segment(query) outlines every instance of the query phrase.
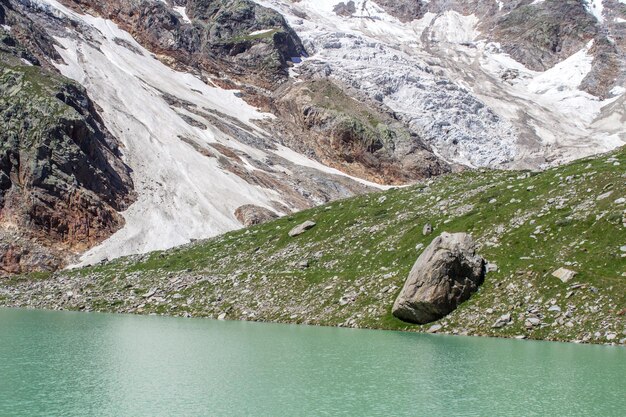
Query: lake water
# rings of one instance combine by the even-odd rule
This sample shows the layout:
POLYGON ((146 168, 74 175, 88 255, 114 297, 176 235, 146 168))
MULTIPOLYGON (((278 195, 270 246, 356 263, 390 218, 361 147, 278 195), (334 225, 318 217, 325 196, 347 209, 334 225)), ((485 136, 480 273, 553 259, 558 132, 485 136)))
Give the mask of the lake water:
POLYGON ((414 334, 409 333, 155 317, 0 309, 0 416, 326 416, 396 416, 626 416, 626 348, 598 346, 414 334))

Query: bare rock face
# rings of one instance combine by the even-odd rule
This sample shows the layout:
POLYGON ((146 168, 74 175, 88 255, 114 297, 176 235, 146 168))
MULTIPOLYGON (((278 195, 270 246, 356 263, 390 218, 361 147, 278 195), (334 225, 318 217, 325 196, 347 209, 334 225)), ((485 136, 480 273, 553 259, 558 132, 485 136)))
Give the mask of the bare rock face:
POLYGON ((275 212, 266 208, 250 204, 251 205, 245 205, 237 208, 234 214, 238 221, 246 227, 260 224, 265 223, 272 220, 277 218, 278 216, 275 212))
POLYGON ((345 3, 341 2, 336 5, 335 5, 333 10, 337 15, 344 16, 350 16, 356 12, 356 9, 354 1, 349 1, 345 3))
MULTIPOLYGON (((277 113, 281 116, 282 128, 288 145, 304 154, 311 155, 323 163, 355 176, 379 183, 390 184, 402 184, 448 172, 452 169, 448 164, 435 156, 430 148, 415 134, 409 131, 406 126, 380 107, 363 97, 356 101, 350 94, 357 94, 352 91, 348 91, 348 87, 324 78, 313 79, 289 85, 275 93, 277 113)), ((268 129, 276 129, 276 124, 268 129)))
POLYGON ((421 18, 425 12, 425 8, 422 0, 376 0, 376 3, 391 15, 396 17, 403 22, 409 22, 415 19, 421 18))
POLYGON ((0 4, 5 21, 17 27, 15 35, 0 28, 0 153, 0 275, 54 269, 63 266, 72 253, 84 250, 104 240, 125 223, 120 213, 135 199, 129 169, 121 160, 116 139, 106 129, 92 102, 82 87, 52 70, 40 65, 52 40, 35 24, 22 15, 17 15, 8 3, 4 2, 0 4), (40 33, 38 45, 34 42, 23 44, 19 41, 21 27, 27 27, 30 35, 40 33), (25 60, 32 65, 24 65, 25 60))
POLYGON ((585 9, 582 2, 577 0, 566 0, 562 1, 550 1, 518 6, 495 21, 491 34, 497 41, 501 42, 503 49, 515 59, 532 69, 542 71, 547 69, 579 50, 596 35, 596 20, 585 9))
POLYGON ((179 14, 166 2, 142 0, 116 0, 104 2, 89 0, 62 0, 64 4, 81 12, 96 13, 117 23, 131 34, 144 46, 159 55, 169 56, 179 63, 217 75, 225 73, 233 77, 264 87, 270 88, 286 79, 291 58, 304 55, 305 51, 298 37, 280 14, 271 9, 259 5, 250 0, 198 0, 176 1, 177 5, 186 7, 186 12, 191 22, 179 14))
POLYGON ((485 274, 485 260, 475 253, 475 242, 468 234, 462 233, 449 234, 444 232, 431 243, 416 261, 402 290, 395 302, 392 311, 394 316, 404 321, 420 324, 424 324, 440 319, 457 308, 459 304, 468 299, 478 288, 482 284, 485 274))

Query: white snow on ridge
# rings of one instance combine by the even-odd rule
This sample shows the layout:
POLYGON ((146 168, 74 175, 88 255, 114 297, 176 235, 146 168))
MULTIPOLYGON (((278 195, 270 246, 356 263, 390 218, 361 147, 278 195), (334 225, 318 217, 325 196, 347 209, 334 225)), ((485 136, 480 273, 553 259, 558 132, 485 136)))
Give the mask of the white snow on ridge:
POLYGON ((261 30, 254 31, 250 33, 249 32, 249 36, 255 36, 262 35, 268 33, 269 33, 275 30, 276 29, 263 29, 261 30))
MULTIPOLYGON (((599 23, 603 23, 604 20, 603 15, 603 11, 604 7, 603 4, 603 0, 584 0, 584 4, 587 11, 595 17, 599 23)), ((620 0, 623 1, 625 0, 620 0)))
MULTIPOLYGON (((539 95, 561 106, 561 110, 564 114, 574 116, 583 116, 585 122, 591 122, 595 114, 589 112, 588 101, 594 98, 587 93, 582 92, 578 88, 582 81, 591 70, 593 57, 587 53, 593 44, 591 40, 588 45, 583 49, 546 71, 538 74, 529 81, 526 85, 529 92, 539 95)), ((598 108, 595 113, 599 112, 598 108)))
POLYGON ((175 10, 173 11, 175 11, 182 17, 185 22, 191 24, 192 22, 190 18, 188 16, 186 12, 186 7, 176 6, 172 8, 175 10))

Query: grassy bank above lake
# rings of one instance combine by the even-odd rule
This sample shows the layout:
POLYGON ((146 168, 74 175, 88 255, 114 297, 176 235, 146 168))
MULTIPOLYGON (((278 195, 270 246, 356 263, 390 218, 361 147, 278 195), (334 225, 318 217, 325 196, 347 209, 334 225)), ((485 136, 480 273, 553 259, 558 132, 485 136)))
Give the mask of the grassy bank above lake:
POLYGON ((423 184, 339 201, 258 226, 162 252, 128 257, 84 269, 47 276, 18 277, 1 284, 0 305, 25 307, 173 315, 417 331, 601 343, 625 343, 626 277, 626 148, 615 152, 538 173, 501 171, 473 171, 446 175, 423 184), (469 233, 481 244, 480 254, 493 264, 481 289, 453 313, 438 322, 422 326, 405 324, 391 316, 390 309, 411 268, 424 247, 443 231, 469 233), (316 227, 292 239, 287 232, 308 219, 316 222, 316 227), (578 272, 573 280, 565 284, 550 274, 562 267, 578 272), (496 329, 493 324, 504 314, 511 314, 510 324, 496 329), (426 223, 432 224, 434 232, 426 236, 421 232, 426 223))

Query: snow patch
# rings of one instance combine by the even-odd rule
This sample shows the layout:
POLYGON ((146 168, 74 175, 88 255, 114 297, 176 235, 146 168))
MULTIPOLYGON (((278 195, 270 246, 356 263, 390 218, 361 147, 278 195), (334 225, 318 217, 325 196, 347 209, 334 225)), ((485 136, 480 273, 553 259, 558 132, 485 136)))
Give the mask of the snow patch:
MULTIPOLYGON (((599 23, 603 23, 604 19, 602 13, 603 15, 603 0, 584 0, 584 4, 587 11, 596 18, 599 23)), ((622 2, 625 0, 619 0, 622 2)))
POLYGON ((616 86, 610 90, 610 94, 613 96, 618 96, 623 94, 626 92, 626 88, 622 86, 616 86))
POLYGON ((479 21, 475 15, 469 15, 465 16, 460 14, 455 11, 447 11, 435 19, 431 26, 431 40, 441 42, 458 43, 469 43, 474 41, 478 37, 479 33, 476 28, 479 21))
POLYGON ((268 33, 269 33, 275 30, 276 29, 265 29, 261 30, 258 30, 250 33, 249 36, 255 36, 262 35, 268 33))
POLYGON ((186 12, 186 7, 175 6, 173 9, 175 11, 182 17, 185 22, 191 24, 192 22, 190 18, 188 16, 186 12))

